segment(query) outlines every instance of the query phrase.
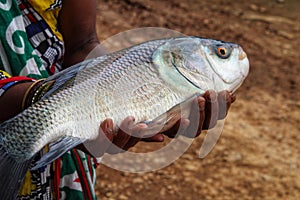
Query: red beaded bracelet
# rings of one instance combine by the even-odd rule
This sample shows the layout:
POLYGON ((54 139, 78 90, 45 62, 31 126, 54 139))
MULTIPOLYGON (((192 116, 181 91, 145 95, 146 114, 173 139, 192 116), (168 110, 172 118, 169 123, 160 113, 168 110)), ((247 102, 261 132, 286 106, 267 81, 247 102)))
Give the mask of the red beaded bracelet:
POLYGON ((1 80, 0 81, 0 88, 6 84, 10 82, 13 82, 18 81, 16 82, 23 81, 35 81, 35 79, 24 76, 16 76, 8 78, 1 80))

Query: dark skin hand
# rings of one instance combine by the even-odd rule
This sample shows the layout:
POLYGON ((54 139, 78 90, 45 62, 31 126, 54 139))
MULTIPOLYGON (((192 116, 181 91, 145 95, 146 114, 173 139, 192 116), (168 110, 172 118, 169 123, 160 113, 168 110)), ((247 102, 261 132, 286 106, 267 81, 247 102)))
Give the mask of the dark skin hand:
MULTIPOLYGON (((207 130, 214 127, 216 125, 217 121, 225 118, 231 105, 236 99, 235 95, 231 95, 228 91, 222 91, 218 93, 212 90, 206 92, 201 98, 201 96, 195 99, 192 105, 194 107, 190 110, 195 110, 200 112, 200 113, 199 122, 192 119, 196 118, 199 113, 195 112, 192 112, 188 119, 190 123, 185 132, 185 136, 190 137, 196 137, 200 135, 202 130, 207 130), (195 127, 197 128, 197 132, 193 133, 194 128, 195 127)), ((170 129, 163 133, 171 138, 175 137, 178 128, 179 128, 181 122, 180 120, 170 129)))
POLYGON ((159 133, 149 138, 143 139, 131 136, 138 134, 143 135, 143 130, 147 129, 147 124, 134 124, 134 117, 129 117, 124 120, 121 125, 120 128, 116 134, 113 133, 113 122, 110 118, 105 120, 101 123, 101 127, 104 127, 103 132, 109 139, 114 145, 107 146, 106 152, 112 154, 119 153, 125 151, 134 146, 141 140, 151 142, 161 142, 165 139, 163 135, 173 138, 181 134, 185 135, 187 137, 196 137, 200 135, 202 130, 206 130, 212 128, 216 125, 217 121, 225 118, 229 109, 231 105, 236 99, 235 95, 230 95, 230 93, 226 91, 222 91, 217 94, 216 92, 212 91, 207 91, 204 95, 196 98, 191 106, 196 106, 191 110, 200 110, 200 114, 199 123, 192 119, 196 116, 194 115, 199 115, 199 113, 192 112, 189 118, 184 118, 176 122, 174 126, 168 130, 162 133, 159 133), (191 127, 195 127, 193 126, 197 126, 197 133, 193 133, 189 132, 191 127))

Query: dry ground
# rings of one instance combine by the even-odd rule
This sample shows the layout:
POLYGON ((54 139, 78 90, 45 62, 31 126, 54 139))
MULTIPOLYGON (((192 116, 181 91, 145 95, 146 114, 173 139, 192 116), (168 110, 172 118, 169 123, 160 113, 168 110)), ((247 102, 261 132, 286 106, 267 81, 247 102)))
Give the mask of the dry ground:
MULTIPOLYGON (((126 0, 122 1, 112 0, 98 0, 97 28, 101 40, 120 32, 134 28, 150 26, 164 27, 178 31, 188 35, 195 35, 227 41, 232 41, 242 45, 247 53, 251 63, 251 70, 248 78, 237 94, 238 98, 230 110, 222 136, 212 153, 203 160, 198 159, 199 144, 201 139, 197 139, 184 155, 170 166, 154 172, 141 174, 135 174, 120 172, 101 165, 98 170, 97 191, 100 199, 300 199, 300 90, 299 86, 300 60, 300 4, 299 0, 287 0, 283 1, 269 0, 196 0, 183 1, 179 0, 157 1, 126 0)), ((157 144, 140 143, 135 149, 144 149, 157 144)))

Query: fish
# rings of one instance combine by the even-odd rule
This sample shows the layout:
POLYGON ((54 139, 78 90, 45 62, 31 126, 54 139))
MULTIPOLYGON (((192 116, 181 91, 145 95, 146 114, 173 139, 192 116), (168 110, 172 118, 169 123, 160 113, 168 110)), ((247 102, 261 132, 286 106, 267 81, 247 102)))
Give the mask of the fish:
POLYGON ((66 152, 80 144, 97 138, 100 122, 107 118, 112 118, 114 122, 114 129, 117 130, 123 119, 128 116, 134 116, 136 122, 145 122, 149 124, 160 121, 163 114, 171 111, 182 103, 211 89, 218 91, 227 90, 232 93, 239 88, 249 73, 249 61, 245 52, 240 45, 234 43, 193 36, 168 38, 149 41, 124 49, 79 63, 48 78, 44 81, 54 83, 42 99, 32 105, 14 117, 0 124, 0 196, 12 200, 16 195, 27 170, 35 155, 46 145, 51 144, 49 151, 36 163, 34 170, 52 162, 66 152))

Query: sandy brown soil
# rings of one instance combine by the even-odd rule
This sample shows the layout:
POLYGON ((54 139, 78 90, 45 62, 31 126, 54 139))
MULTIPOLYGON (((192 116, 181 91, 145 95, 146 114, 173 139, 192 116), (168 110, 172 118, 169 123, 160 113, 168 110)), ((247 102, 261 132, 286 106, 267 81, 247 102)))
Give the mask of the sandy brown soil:
MULTIPOLYGON (((300 55, 300 14, 300 0, 287 0, 283 1, 269 0, 200 0, 147 1, 131 0, 122 1, 112 0, 98 0, 98 32, 101 40, 120 32, 134 28, 150 26, 166 27, 187 34, 235 42, 242 45, 248 55, 251 65, 251 70, 248 78, 243 86, 238 91, 237 100, 230 110, 222 136, 214 150, 204 160, 198 159, 199 148, 201 139, 197 138, 187 152, 175 162, 167 167, 151 173, 137 174, 120 172, 101 165, 98 170, 97 191, 100 199, 300 199, 300 87, 300 55)), ((157 144, 140 143, 135 149, 143 149, 157 144)))

